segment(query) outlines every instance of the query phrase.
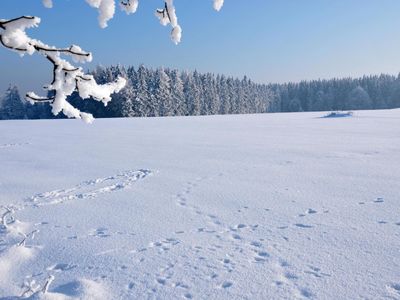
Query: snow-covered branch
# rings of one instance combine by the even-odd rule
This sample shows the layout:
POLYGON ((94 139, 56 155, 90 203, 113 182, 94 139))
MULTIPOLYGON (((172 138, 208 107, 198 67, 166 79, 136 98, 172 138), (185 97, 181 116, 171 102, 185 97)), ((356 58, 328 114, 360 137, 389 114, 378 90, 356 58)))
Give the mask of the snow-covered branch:
MULTIPOLYGON (((81 68, 74 66, 62 56, 70 57, 74 62, 81 63, 89 62, 93 59, 91 53, 83 51, 79 46, 73 45, 68 48, 58 48, 53 46, 49 46, 38 40, 30 38, 26 33, 27 29, 38 26, 40 22, 40 18, 31 16, 23 16, 18 18, 7 20, 0 19, 0 44, 6 48, 19 53, 22 56, 26 54, 32 55, 37 52, 45 57, 53 66, 53 78, 51 83, 44 87, 50 96, 39 96, 32 92, 28 93, 26 96, 31 103, 40 102, 49 102, 52 107, 52 113, 57 116, 61 111, 68 117, 81 119, 89 123, 93 121, 93 115, 82 112, 73 106, 67 101, 67 97, 77 91, 82 99, 90 98, 102 102, 106 105, 111 99, 111 94, 118 92, 125 86, 126 80, 119 76, 116 81, 102 85, 98 85, 92 75, 85 74, 81 68)), ((137 9, 140 0, 85 0, 89 5, 99 10, 99 23, 102 28, 107 27, 107 22, 114 17, 115 11, 116 1, 118 1, 122 10, 129 14, 134 13, 137 9)), ((172 28, 171 37, 172 41, 177 44, 181 41, 182 30, 179 24, 174 5, 172 0, 164 0, 164 8, 156 10, 156 15, 159 19, 161 24, 165 26, 170 24, 172 28)), ((213 0, 215 10, 220 10, 223 4, 224 0, 213 0)), ((43 5, 48 8, 52 8, 53 4, 52 0, 42 0, 43 5)))
POLYGON ((92 75, 84 74, 82 68, 74 66, 60 55, 71 57, 73 61, 80 63, 90 62, 93 59, 91 53, 83 51, 79 46, 73 45, 68 48, 58 48, 49 46, 38 40, 32 39, 26 35, 26 29, 39 26, 40 18, 28 16, 24 16, 10 20, 0 20, 0 27, 2 30, 0 34, 0 43, 7 48, 17 52, 22 55, 27 54, 31 55, 36 52, 44 56, 53 66, 53 79, 51 83, 44 88, 53 96, 47 97, 41 97, 32 92, 26 95, 29 101, 33 102, 50 102, 52 107, 52 113, 57 116, 61 111, 68 117, 81 119, 89 123, 93 121, 93 115, 82 112, 75 108, 67 101, 67 97, 76 91, 84 99, 92 97, 93 99, 103 102, 105 106, 111 99, 111 94, 119 91, 125 86, 126 80, 120 77, 114 82, 103 85, 98 85, 95 81, 92 75))
POLYGON ((157 9, 155 15, 159 18, 160 22, 163 26, 170 24, 172 28, 171 34, 171 38, 174 43, 177 44, 180 42, 182 34, 182 30, 179 24, 178 23, 178 19, 176 15, 176 11, 174 6, 173 4, 173 0, 165 0, 165 4, 163 9, 157 9))
MULTIPOLYGON (((120 8, 128 14, 135 13, 138 7, 139 0, 85 0, 89 5, 98 10, 99 14, 98 20, 100 27, 104 28, 107 27, 108 23, 114 16, 116 7, 116 3, 115 1, 119 2, 120 8)), ((172 41, 176 44, 180 42, 182 34, 182 30, 179 24, 178 25, 178 20, 173 3, 173 0, 164 0, 164 8, 156 10, 155 14, 159 19, 161 24, 165 26, 170 24, 172 28, 171 37, 172 41)), ((219 11, 222 7, 224 3, 224 0, 213 0, 213 6, 215 10, 219 11)), ((51 8, 53 5, 52 0, 42 0, 45 7, 51 8)))

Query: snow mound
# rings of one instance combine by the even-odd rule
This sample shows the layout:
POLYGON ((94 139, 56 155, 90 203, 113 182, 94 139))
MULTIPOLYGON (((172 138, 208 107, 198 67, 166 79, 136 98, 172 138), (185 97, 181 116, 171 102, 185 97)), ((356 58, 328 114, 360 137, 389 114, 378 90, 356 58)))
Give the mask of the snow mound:
POLYGON ((351 117, 353 116, 353 112, 339 112, 335 111, 337 112, 332 112, 322 117, 325 118, 336 118, 351 117))
MULTIPOLYGON (((54 297, 54 299, 110 299, 110 295, 106 288, 101 284, 91 280, 86 279, 82 279, 74 281, 58 286, 51 292, 47 294, 57 296, 60 298, 54 297)), ((46 297, 42 299, 47 299, 46 297)))
POLYGON ((112 298, 110 294, 104 286, 94 281, 86 279, 82 279, 74 281, 58 286, 51 292, 47 291, 46 289, 42 289, 34 293, 29 296, 24 294, 20 296, 0 298, 0 299, 5 300, 30 299, 28 300, 72 300, 76 299, 85 300, 97 300, 110 299, 112 298))

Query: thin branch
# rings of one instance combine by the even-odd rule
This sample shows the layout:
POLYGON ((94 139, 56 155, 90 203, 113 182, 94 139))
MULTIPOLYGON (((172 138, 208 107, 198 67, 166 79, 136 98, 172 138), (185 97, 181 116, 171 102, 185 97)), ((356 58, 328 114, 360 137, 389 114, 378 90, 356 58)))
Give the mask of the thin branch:
POLYGON ((163 17, 164 19, 166 14, 170 23, 171 22, 171 18, 169 12, 168 6, 166 2, 165 1, 165 5, 164 9, 160 10, 162 9, 157 9, 157 11, 158 13, 163 15, 163 17))
POLYGON ((55 97, 36 97, 33 95, 29 93, 27 95, 26 93, 26 98, 27 98, 34 102, 51 103, 55 100, 55 97))
POLYGON ((34 20, 35 17, 31 16, 20 16, 22 17, 18 17, 13 19, 2 21, 0 21, 0 27, 4 29, 5 29, 4 25, 8 25, 6 24, 21 20, 22 19, 30 20, 34 20))
POLYGON ((54 281, 55 277, 52 275, 50 275, 43 287, 42 292, 44 294, 46 294, 47 293, 50 286, 53 281, 54 281))

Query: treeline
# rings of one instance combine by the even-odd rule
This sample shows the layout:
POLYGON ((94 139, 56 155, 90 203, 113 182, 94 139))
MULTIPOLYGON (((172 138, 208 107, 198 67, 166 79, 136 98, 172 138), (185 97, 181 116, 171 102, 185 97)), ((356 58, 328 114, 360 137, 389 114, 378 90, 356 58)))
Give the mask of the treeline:
MULTIPOLYGON (((132 67, 113 66, 109 67, 99 67, 92 72, 98 83, 105 83, 113 80, 118 76, 122 76, 128 79, 127 85, 120 93, 113 95, 113 100, 106 108, 100 103, 89 99, 83 101, 75 94, 70 97, 69 101, 80 110, 92 113, 96 118, 129 117, 182 116, 196 115, 235 114, 277 112, 317 111, 371 109, 379 109, 400 107, 400 76, 383 75, 377 76, 367 76, 357 79, 348 78, 327 80, 305 81, 298 83, 276 84, 257 84, 245 77, 241 79, 208 73, 203 74, 196 71, 192 72, 181 72, 177 70, 160 68, 153 69, 142 66, 136 69, 132 67)), ((21 98, 16 87, 10 87, 0 99, 0 119, 33 119, 56 118, 52 115, 50 105, 46 103, 31 105, 21 98)))
MULTIPOLYGON (((92 73, 99 84, 112 81, 119 76, 127 77, 127 86, 119 93, 113 95, 113 99, 106 107, 101 103, 89 100, 82 101, 76 93, 68 99, 74 106, 83 111, 92 113, 96 118, 131 117, 181 116, 198 115, 231 114, 260 113, 268 112, 274 96, 270 88, 265 85, 254 83, 246 77, 239 79, 222 75, 215 75, 210 73, 202 74, 196 71, 192 72, 181 72, 177 70, 159 68, 155 70, 141 66, 137 69, 133 67, 111 66, 113 67, 98 67, 92 73)), ((10 87, 0 103, 0 118, 7 119, 14 119, 27 118, 31 119, 48 118, 53 118, 48 104, 36 104, 32 106, 18 96, 18 91, 16 87, 10 87)))
POLYGON ((399 76, 386 75, 374 76, 366 76, 356 79, 348 78, 342 79, 303 81, 299 83, 276 84, 268 85, 277 97, 272 110, 284 112, 311 111, 352 110, 375 109, 383 109, 400 107, 400 73, 399 76))

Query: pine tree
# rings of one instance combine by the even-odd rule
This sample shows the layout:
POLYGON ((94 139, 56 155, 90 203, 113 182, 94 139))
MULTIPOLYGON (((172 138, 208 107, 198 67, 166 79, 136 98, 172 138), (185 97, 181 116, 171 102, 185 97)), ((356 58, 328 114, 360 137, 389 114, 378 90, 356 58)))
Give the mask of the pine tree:
POLYGON ((1 102, 0 113, 1 119, 25 119, 26 117, 26 112, 25 105, 21 100, 18 89, 16 86, 10 86, 6 91, 6 92, 1 102))
POLYGON ((371 101, 370 97, 366 91, 360 86, 359 86, 354 89, 353 89, 349 95, 349 100, 347 105, 346 106, 347 109, 366 109, 371 108, 371 101))
POLYGON ((199 88, 199 86, 194 76, 196 73, 196 71, 193 73, 188 74, 186 82, 184 84, 184 92, 186 101, 186 105, 188 114, 193 116, 200 115, 200 98, 201 94, 199 88))
POLYGON ((136 98, 136 94, 131 81, 129 79, 124 89, 116 96, 121 99, 119 102, 121 106, 120 107, 120 112, 121 110, 120 116, 123 117, 134 117, 138 116, 135 110, 134 105, 134 101, 136 98))
POLYGON ((155 107, 158 107, 155 111, 155 116, 172 116, 174 113, 174 107, 172 102, 172 98, 170 84, 170 79, 162 67, 156 70, 155 91, 155 107))
POLYGON ((183 82, 179 73, 177 70, 173 70, 170 75, 171 81, 171 99, 173 107, 173 114, 176 116, 182 116, 187 114, 187 109, 185 101, 184 89, 183 82))
POLYGON ((219 82, 218 86, 219 86, 218 92, 220 100, 220 106, 219 113, 222 114, 229 114, 231 110, 230 95, 228 88, 227 79, 223 75, 219 77, 219 82))
POLYGON ((218 113, 218 109, 220 105, 220 98, 217 92, 217 83, 214 76, 210 73, 207 73, 205 80, 206 86, 206 95, 205 99, 207 100, 207 114, 212 115, 214 115, 218 113))
POLYGON ((136 97, 134 103, 133 102, 134 110, 141 116, 151 116, 152 110, 155 110, 150 105, 151 98, 150 96, 149 89, 147 83, 149 80, 149 73, 145 67, 142 64, 137 71, 136 84, 135 88, 136 92, 136 97))

